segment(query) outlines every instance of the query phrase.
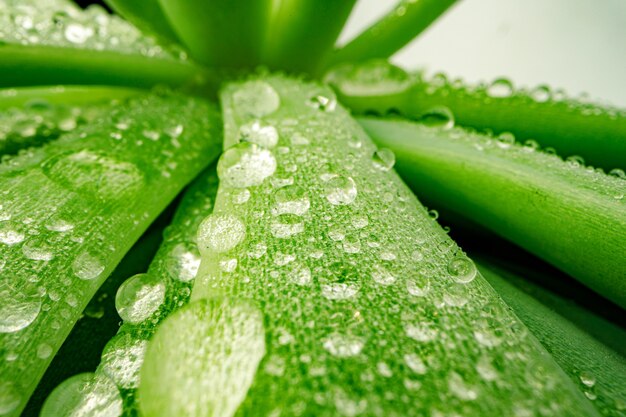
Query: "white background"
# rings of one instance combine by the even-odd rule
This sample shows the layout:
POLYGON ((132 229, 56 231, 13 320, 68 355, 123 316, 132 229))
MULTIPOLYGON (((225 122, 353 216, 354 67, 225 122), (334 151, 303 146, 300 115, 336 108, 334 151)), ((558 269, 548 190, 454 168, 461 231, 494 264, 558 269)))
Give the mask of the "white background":
MULTIPOLYGON (((430 72, 441 71, 452 77, 460 77, 469 82, 486 81, 505 76, 519 86, 534 86, 545 83, 555 88, 563 88, 573 96, 585 92, 594 99, 626 107, 626 0, 461 0, 416 40, 394 57, 394 61, 405 68, 425 68, 430 72)), ((360 0, 338 42, 344 43, 395 5, 398 0, 360 0)))

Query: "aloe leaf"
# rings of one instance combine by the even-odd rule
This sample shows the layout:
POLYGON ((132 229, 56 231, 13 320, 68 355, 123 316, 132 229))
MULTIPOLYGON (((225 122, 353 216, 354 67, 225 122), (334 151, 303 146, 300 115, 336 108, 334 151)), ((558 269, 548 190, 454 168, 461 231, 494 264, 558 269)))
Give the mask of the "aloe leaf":
POLYGON ((157 84, 192 87, 212 82, 212 76, 209 72, 188 61, 173 56, 150 38, 144 36, 135 28, 118 17, 110 15, 96 5, 84 11, 66 0, 0 0, 0 87, 69 84, 117 85, 138 88, 152 87, 157 84))
POLYGON ((268 33, 264 46, 263 63, 271 68, 301 72, 315 73, 331 51, 338 36, 354 5, 357 0, 278 0, 273 2, 272 15, 267 29, 268 33))
POLYGON ((30 146, 41 145, 77 128, 81 125, 88 123, 110 110, 112 101, 116 101, 130 96, 139 94, 139 90, 135 90, 115 88, 96 88, 92 89, 83 87, 79 89, 60 87, 42 89, 34 88, 0 90, 0 156, 13 154, 22 149, 30 146))
POLYGON ((626 393, 623 389, 626 385, 626 359, 554 311, 550 305, 545 305, 535 299, 518 286, 533 287, 529 282, 481 259, 478 263, 479 268, 483 275, 498 293, 550 353, 555 360, 593 403, 600 413, 605 416, 626 416, 626 393))
POLYGON ((215 67, 231 68, 254 67, 260 63, 260 53, 264 41, 267 21, 271 10, 271 0, 257 0, 253 1, 239 0, 159 0, 165 14, 179 37, 188 49, 192 57, 203 64, 215 67))
POLYGON ((116 301, 117 306, 122 308, 127 306, 127 301, 131 301, 136 307, 135 312, 140 311, 145 319, 140 321, 128 320, 128 309, 122 310, 121 315, 125 319, 116 336, 111 339, 104 350, 100 364, 94 374, 84 375, 83 384, 72 383, 73 377, 59 385, 46 401, 40 415, 42 417, 55 417, 59 415, 88 415, 94 412, 92 397, 105 398, 95 389, 98 385, 94 381, 106 381, 114 389, 108 392, 108 406, 122 408, 124 415, 134 415, 138 412, 135 393, 139 380, 139 371, 143 358, 146 343, 152 336, 161 321, 188 301, 193 280, 200 264, 200 256, 195 242, 197 228, 200 222, 211 212, 217 187, 217 179, 214 166, 199 176, 185 192, 173 219, 165 231, 163 241, 152 261, 146 274, 131 277, 120 287, 116 301), (134 282, 147 276, 155 277, 150 286, 136 287, 135 293, 125 290, 134 282))
POLYGON ((175 43, 179 43, 178 38, 162 10, 158 0, 106 0, 106 3, 116 12, 139 28, 145 33, 147 32, 152 34, 163 40, 175 43))
POLYGON ((378 21, 340 49, 336 50, 330 61, 331 65, 344 62, 356 62, 374 58, 388 58, 418 36, 453 5, 457 0, 400 0, 395 7, 378 21))
POLYGON ((452 113, 456 124, 498 134, 506 132, 513 134, 518 141, 536 141, 543 147, 553 147, 561 156, 582 156, 587 163, 609 170, 625 167, 626 143, 626 112, 622 109, 586 102, 566 96, 564 92, 542 85, 530 90, 517 88, 507 79, 497 79, 489 84, 469 85, 459 80, 451 80, 441 73, 428 78, 420 73, 409 75, 401 69, 379 60, 357 65, 347 64, 332 70, 327 79, 336 86, 342 103, 358 113, 373 111, 384 114, 390 111, 399 112, 408 118, 421 119, 443 111, 452 113))
POLYGON ((220 181, 214 212, 201 223, 198 232, 198 246, 203 257, 189 305, 166 319, 149 345, 141 372, 140 405, 143 416, 317 415, 510 415, 517 413, 568 416, 598 414, 478 273, 475 266, 428 214, 394 172, 387 152, 378 151, 364 132, 338 103, 329 88, 282 77, 270 77, 227 85, 221 94, 225 123, 225 151, 216 167, 220 181))
POLYGON ((574 161, 564 161, 557 156, 536 150, 531 146, 521 146, 503 138, 471 133, 463 129, 437 126, 431 127, 405 121, 389 121, 361 118, 360 123, 378 144, 392 149, 398 157, 398 169, 419 195, 425 196, 434 207, 444 207, 462 217, 466 217, 508 239, 557 267, 621 306, 626 308, 626 266, 623 261, 623 255, 626 251, 626 208, 623 203, 626 183, 622 178, 610 176, 574 161))
POLYGON ((0 213, 0 255, 2 270, 0 282, 0 358, 0 402, 6 415, 18 415, 50 361, 95 292, 123 256, 151 222, 187 183, 217 155, 219 131, 217 111, 206 102, 164 93, 138 97, 115 109, 111 116, 80 128, 44 146, 27 150, 14 157, 4 159, 0 165, 0 188, 3 194, 0 213))

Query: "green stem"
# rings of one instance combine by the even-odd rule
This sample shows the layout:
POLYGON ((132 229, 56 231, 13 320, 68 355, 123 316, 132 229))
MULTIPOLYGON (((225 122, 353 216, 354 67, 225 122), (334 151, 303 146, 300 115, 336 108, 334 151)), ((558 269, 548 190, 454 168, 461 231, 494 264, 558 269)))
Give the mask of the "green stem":
POLYGON ((344 75, 337 77, 337 72, 331 80, 338 88, 342 102, 356 112, 361 113, 375 111, 384 114, 390 111, 397 111, 410 118, 419 119, 444 107, 452 112, 456 124, 497 134, 510 131, 520 143, 530 139, 540 142, 542 147, 551 147, 564 156, 577 155, 583 157, 587 163, 609 170, 616 168, 626 168, 624 160, 626 153, 626 111, 609 107, 582 103, 575 100, 562 98, 562 93, 540 86, 531 91, 515 89, 509 81, 502 79, 494 81, 491 85, 467 86, 457 80, 451 81, 439 74, 429 80, 417 73, 413 78, 395 72, 393 78, 370 80, 359 80, 359 74, 371 63, 343 70, 344 75), (376 83, 382 85, 386 82, 396 87, 396 91, 391 90, 386 95, 382 87, 377 95, 369 93, 376 83))
POLYGON ((566 272, 601 294, 626 308, 626 268, 622 257, 626 250, 626 207, 623 203, 625 189, 623 180, 588 169, 575 162, 565 162, 558 157, 487 136, 475 134, 459 129, 434 128, 404 121, 386 121, 364 118, 359 120, 368 133, 382 146, 390 147, 398 156, 398 169, 419 194, 428 199, 434 207, 441 206, 467 217, 517 244, 566 272))
POLYGON ((260 54, 264 40, 267 23, 271 9, 271 0, 205 0, 201 1, 193 0, 160 0, 161 7, 179 37, 187 47, 194 58, 205 65, 217 68, 237 69, 242 68, 252 68, 260 64, 260 54))
POLYGON ((274 8, 268 29, 268 36, 264 46, 263 63, 273 69, 315 73, 319 68, 321 62, 326 59, 332 48, 356 1, 352 0, 274 0, 274 8))
POLYGON ((346 45, 335 51, 329 62, 329 66, 344 62, 359 61, 375 58, 388 58, 419 35, 452 6, 457 0, 403 0, 390 12, 346 45))
POLYGON ((5 45, 0 48, 0 87, 14 87, 44 85, 105 85, 138 88, 150 88, 156 85, 166 85, 191 90, 197 94, 198 90, 211 92, 215 90, 217 82, 213 74, 191 63, 164 59, 153 59, 138 55, 129 55, 107 51, 78 50, 45 46, 31 46, 5 45))
MULTIPOLYGON (((542 304, 530 295, 540 290, 527 281, 491 264, 481 259, 477 264, 483 275, 529 329, 539 340, 571 379, 587 397, 593 400, 593 404, 604 417, 623 417, 626 410, 626 392, 623 388, 626 384, 626 359, 597 340, 566 318, 555 312, 551 304, 542 304)), ((586 315, 594 315, 586 310, 586 315)), ((559 298, 552 294, 550 298, 559 298)), ((615 333, 609 336, 618 337, 615 333)), ((561 304, 565 300, 559 300, 561 304)))

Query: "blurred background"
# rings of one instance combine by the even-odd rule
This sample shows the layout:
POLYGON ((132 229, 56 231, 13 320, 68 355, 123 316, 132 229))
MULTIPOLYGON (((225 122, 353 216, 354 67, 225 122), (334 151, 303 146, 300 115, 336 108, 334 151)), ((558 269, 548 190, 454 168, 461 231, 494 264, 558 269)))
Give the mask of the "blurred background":
MULTIPOLYGON (((504 75, 519 86, 534 86, 545 83, 554 88, 562 88, 572 95, 588 93, 591 99, 626 107, 626 0, 461 0, 451 10, 411 44, 394 57, 395 62, 406 68, 425 68, 431 72, 441 72, 470 81, 489 81, 504 75)), ((338 42, 345 43, 395 5, 399 0, 360 0, 338 42)), ((78 0, 78 4, 103 3, 100 1, 78 0)))

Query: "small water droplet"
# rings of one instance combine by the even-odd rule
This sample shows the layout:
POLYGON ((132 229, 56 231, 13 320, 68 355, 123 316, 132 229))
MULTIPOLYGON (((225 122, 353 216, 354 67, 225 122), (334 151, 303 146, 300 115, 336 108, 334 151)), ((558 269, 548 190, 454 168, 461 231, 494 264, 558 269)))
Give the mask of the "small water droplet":
POLYGON ((365 342, 362 338, 354 335, 349 335, 338 333, 333 333, 323 339, 323 347, 331 354, 340 358, 352 357, 358 355, 363 349, 365 342))
POLYGON ((386 148, 381 148, 376 151, 373 155, 372 159, 374 167, 382 171, 389 171, 394 165, 396 160, 395 155, 390 149, 386 148))
POLYGON ((115 299, 115 306, 121 318, 128 323, 137 324, 142 322, 154 314, 163 303, 165 298, 165 284, 159 279, 147 274, 137 274, 124 282, 118 289, 115 299))
POLYGON ((83 44, 90 38, 95 34, 93 28, 89 27, 76 23, 71 23, 67 25, 64 34, 66 39, 70 42, 76 44, 83 44))
POLYGON ((360 252, 361 250, 361 243, 358 237, 353 235, 351 235, 346 237, 343 241, 343 249, 346 253, 355 254, 360 252))
POLYGON ((140 376, 139 371, 143 362, 148 343, 146 340, 138 340, 133 338, 131 334, 126 333, 115 337, 107 344, 103 351, 101 364, 105 374, 120 387, 127 389, 133 389, 138 387, 140 380, 140 376))
POLYGON ((257 118, 266 116, 276 111, 280 106, 280 98, 277 92, 271 85, 263 81, 255 80, 253 81, 248 81, 240 85, 237 90, 233 95, 234 106, 237 112, 245 117, 255 117, 257 118))
POLYGON ((246 188, 239 190, 239 192, 233 192, 232 197, 233 203, 239 205, 244 204, 249 201, 251 195, 250 191, 246 188))
POLYGON ((165 268, 169 276, 177 280, 184 282, 188 282, 194 279, 200 266, 201 260, 196 246, 190 243, 179 243, 172 249, 165 260, 165 268))
POLYGON ((419 324, 407 324, 405 327, 405 331, 408 337, 420 342, 428 342, 434 340, 438 335, 438 330, 428 323, 421 323, 419 324))
POLYGON ((356 184, 352 178, 338 175, 335 175, 326 181, 324 186, 326 198, 332 205, 349 205, 356 199, 357 193, 357 189, 356 184))
POLYGON ((591 373, 583 371, 579 374, 579 378, 582 384, 588 388, 592 388, 596 383, 596 379, 591 373))
POLYGON ((461 400, 464 401, 469 401, 474 400, 479 396, 475 389, 471 388, 463 379, 459 374, 454 371, 450 373, 448 380, 448 387, 451 393, 461 400))
POLYGON ((477 271, 475 264, 470 259, 463 255, 457 256, 450 260, 447 267, 447 271, 454 280, 459 283, 465 284, 470 282, 476 277, 477 271))
POLYGON ((210 252, 221 253, 229 251, 234 248, 244 240, 246 233, 246 228, 243 222, 235 216, 230 214, 212 214, 203 220, 198 229, 197 239, 198 247, 201 253, 206 253, 210 252))
POLYGON ((35 321, 41 310, 42 303, 39 295, 36 291, 29 289, 15 290, 4 284, 0 284, 0 333, 11 333, 19 331, 25 328, 35 321))
POLYGON ((322 295, 326 298, 330 300, 343 300, 351 298, 355 296, 359 292, 359 288, 356 284, 338 283, 330 284, 322 285, 321 288, 322 295))
POLYGON ((20 404, 22 400, 21 396, 18 391, 15 387, 13 383, 9 381, 0 381, 0 415, 7 415, 16 409, 20 404))
POLYGON ((421 123, 427 126, 432 127, 441 128, 447 130, 454 128, 455 121, 454 116, 450 109, 442 106, 438 106, 430 109, 423 113, 418 120, 421 123))
POLYGON ((322 111, 329 112, 333 112, 335 109, 337 104, 336 99, 332 96, 320 95, 316 95, 307 101, 307 105, 315 109, 318 109, 322 111))
POLYGON ((21 232, 11 227, 9 223, 0 224, 0 243, 8 245, 14 245, 20 243, 25 239, 25 235, 21 232))
POLYGON ((551 91, 549 87, 545 85, 540 85, 535 88, 531 91, 530 96, 537 102, 541 103, 549 101, 551 99, 552 95, 551 91))
POLYGON ((50 345, 46 343, 43 343, 38 346, 37 352, 37 356, 41 359, 46 359, 50 357, 52 355, 53 349, 50 345))
POLYGON ((219 266, 222 271, 227 273, 231 273, 235 271, 237 267, 238 263, 238 261, 235 257, 231 259, 223 259, 219 261, 219 266))
POLYGON ((268 177, 274 174, 277 165, 276 160, 271 152, 256 145, 248 142, 243 142, 235 145, 224 152, 220 158, 217 167, 217 172, 221 182, 225 185, 236 188, 242 188, 259 185, 268 177))
POLYGON ((507 79, 503 78, 500 78, 495 80, 488 86, 486 91, 489 96, 493 98, 505 98, 510 97, 513 93, 513 86, 511 82, 507 79))
POLYGON ((407 290, 410 295, 419 297, 423 297, 427 295, 430 289, 430 281, 425 278, 417 278, 413 279, 408 279, 406 282, 406 286, 407 290))
POLYGON ((72 263, 72 270, 77 277, 83 280, 91 280, 96 278, 101 275, 105 268, 105 266, 102 262, 99 257, 87 251, 85 251, 78 255, 72 263))
POLYGON ((265 148, 274 148, 277 144, 279 139, 279 135, 275 127, 267 125, 263 125, 260 121, 255 121, 245 124, 240 127, 240 141, 253 143, 265 148))
POLYGON ((310 202, 306 190, 300 187, 293 185, 289 185, 277 190, 274 194, 274 205, 272 209, 272 214, 275 216, 283 214, 292 214, 302 216, 308 212, 310 206, 310 202))
POLYGON ((310 284, 312 280, 311 275, 311 270, 305 265, 298 263, 294 263, 291 267, 287 274, 289 281, 298 285, 304 286, 310 284))
POLYGON ((498 147, 505 149, 509 148, 515 144, 515 137, 512 133, 508 132, 504 132, 499 134, 496 138, 498 147))
POLYGON ((270 230, 273 236, 277 238, 288 238, 292 236, 304 232, 304 223, 302 217, 292 214, 281 214, 273 219, 270 225, 270 230))
POLYGON ((414 353, 404 354, 404 359, 407 366, 415 373, 421 375, 426 374, 427 370, 426 364, 423 361, 417 354, 414 353))
POLYGON ((384 266, 380 265, 374 265, 372 272, 372 279, 379 284, 384 285, 390 285, 394 283, 396 279, 384 266))

